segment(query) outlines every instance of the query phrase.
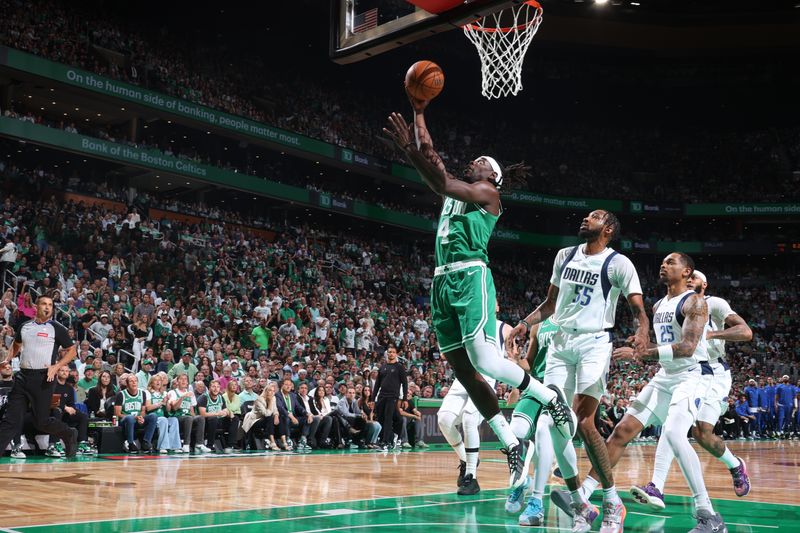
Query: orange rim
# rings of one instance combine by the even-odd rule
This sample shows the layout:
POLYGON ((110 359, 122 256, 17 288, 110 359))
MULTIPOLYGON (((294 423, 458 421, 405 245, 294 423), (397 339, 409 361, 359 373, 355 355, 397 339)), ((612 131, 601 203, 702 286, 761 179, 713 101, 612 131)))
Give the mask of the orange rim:
POLYGON ((466 24, 462 27, 469 27, 471 30, 489 33, 501 32, 506 33, 514 31, 519 31, 529 26, 535 22, 536 18, 540 17, 543 12, 541 5, 537 0, 528 0, 523 3, 535 8, 538 11, 537 16, 526 24, 521 24, 514 27, 506 27, 490 28, 478 26, 474 23, 466 24))

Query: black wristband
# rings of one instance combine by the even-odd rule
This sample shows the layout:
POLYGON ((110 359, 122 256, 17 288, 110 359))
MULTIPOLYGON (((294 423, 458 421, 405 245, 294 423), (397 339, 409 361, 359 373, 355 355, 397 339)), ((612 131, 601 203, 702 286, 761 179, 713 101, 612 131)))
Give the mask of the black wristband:
POLYGON ((521 324, 523 324, 524 325, 526 329, 525 334, 527 335, 529 332, 531 328, 531 326, 523 319, 519 321, 518 325, 521 324))

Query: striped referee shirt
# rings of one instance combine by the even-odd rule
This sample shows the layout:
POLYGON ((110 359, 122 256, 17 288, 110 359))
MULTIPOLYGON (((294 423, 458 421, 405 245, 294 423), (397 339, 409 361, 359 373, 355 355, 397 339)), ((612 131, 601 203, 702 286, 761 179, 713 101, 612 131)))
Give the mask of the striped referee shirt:
POLYGON ((15 342, 23 344, 20 353, 20 369, 44 369, 57 362, 59 349, 74 346, 74 340, 69 337, 67 329, 62 325, 54 320, 50 320, 44 323, 37 323, 33 318, 20 324, 17 328, 15 334, 15 342))

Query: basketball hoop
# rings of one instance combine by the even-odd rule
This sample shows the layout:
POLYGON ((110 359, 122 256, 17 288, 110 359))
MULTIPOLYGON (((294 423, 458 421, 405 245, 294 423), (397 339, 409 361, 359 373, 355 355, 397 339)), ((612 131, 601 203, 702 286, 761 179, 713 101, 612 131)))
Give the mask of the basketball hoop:
POLYGON ((525 55, 542 21, 543 9, 537 0, 529 0, 520 4, 487 16, 463 26, 464 33, 477 49, 481 63, 482 83, 482 93, 487 99, 498 98, 517 94, 522 88, 521 70, 525 55))

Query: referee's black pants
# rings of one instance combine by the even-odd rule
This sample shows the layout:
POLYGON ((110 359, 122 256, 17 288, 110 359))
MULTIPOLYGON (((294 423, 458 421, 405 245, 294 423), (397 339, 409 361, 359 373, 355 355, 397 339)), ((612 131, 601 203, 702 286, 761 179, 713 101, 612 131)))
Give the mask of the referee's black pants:
POLYGON ((14 376, 14 384, 8 398, 5 417, 0 424, 0 453, 5 450, 9 443, 18 435, 29 405, 32 412, 32 422, 37 431, 59 437, 68 443, 72 432, 71 428, 59 419, 51 417, 51 400, 54 389, 55 381, 47 382, 47 369, 37 370, 22 369, 14 376))
POLYGON ((401 435, 402 427, 402 419, 398 409, 398 399, 390 398, 379 398, 375 408, 376 415, 382 425, 381 442, 392 445, 394 438, 393 434, 401 435))

